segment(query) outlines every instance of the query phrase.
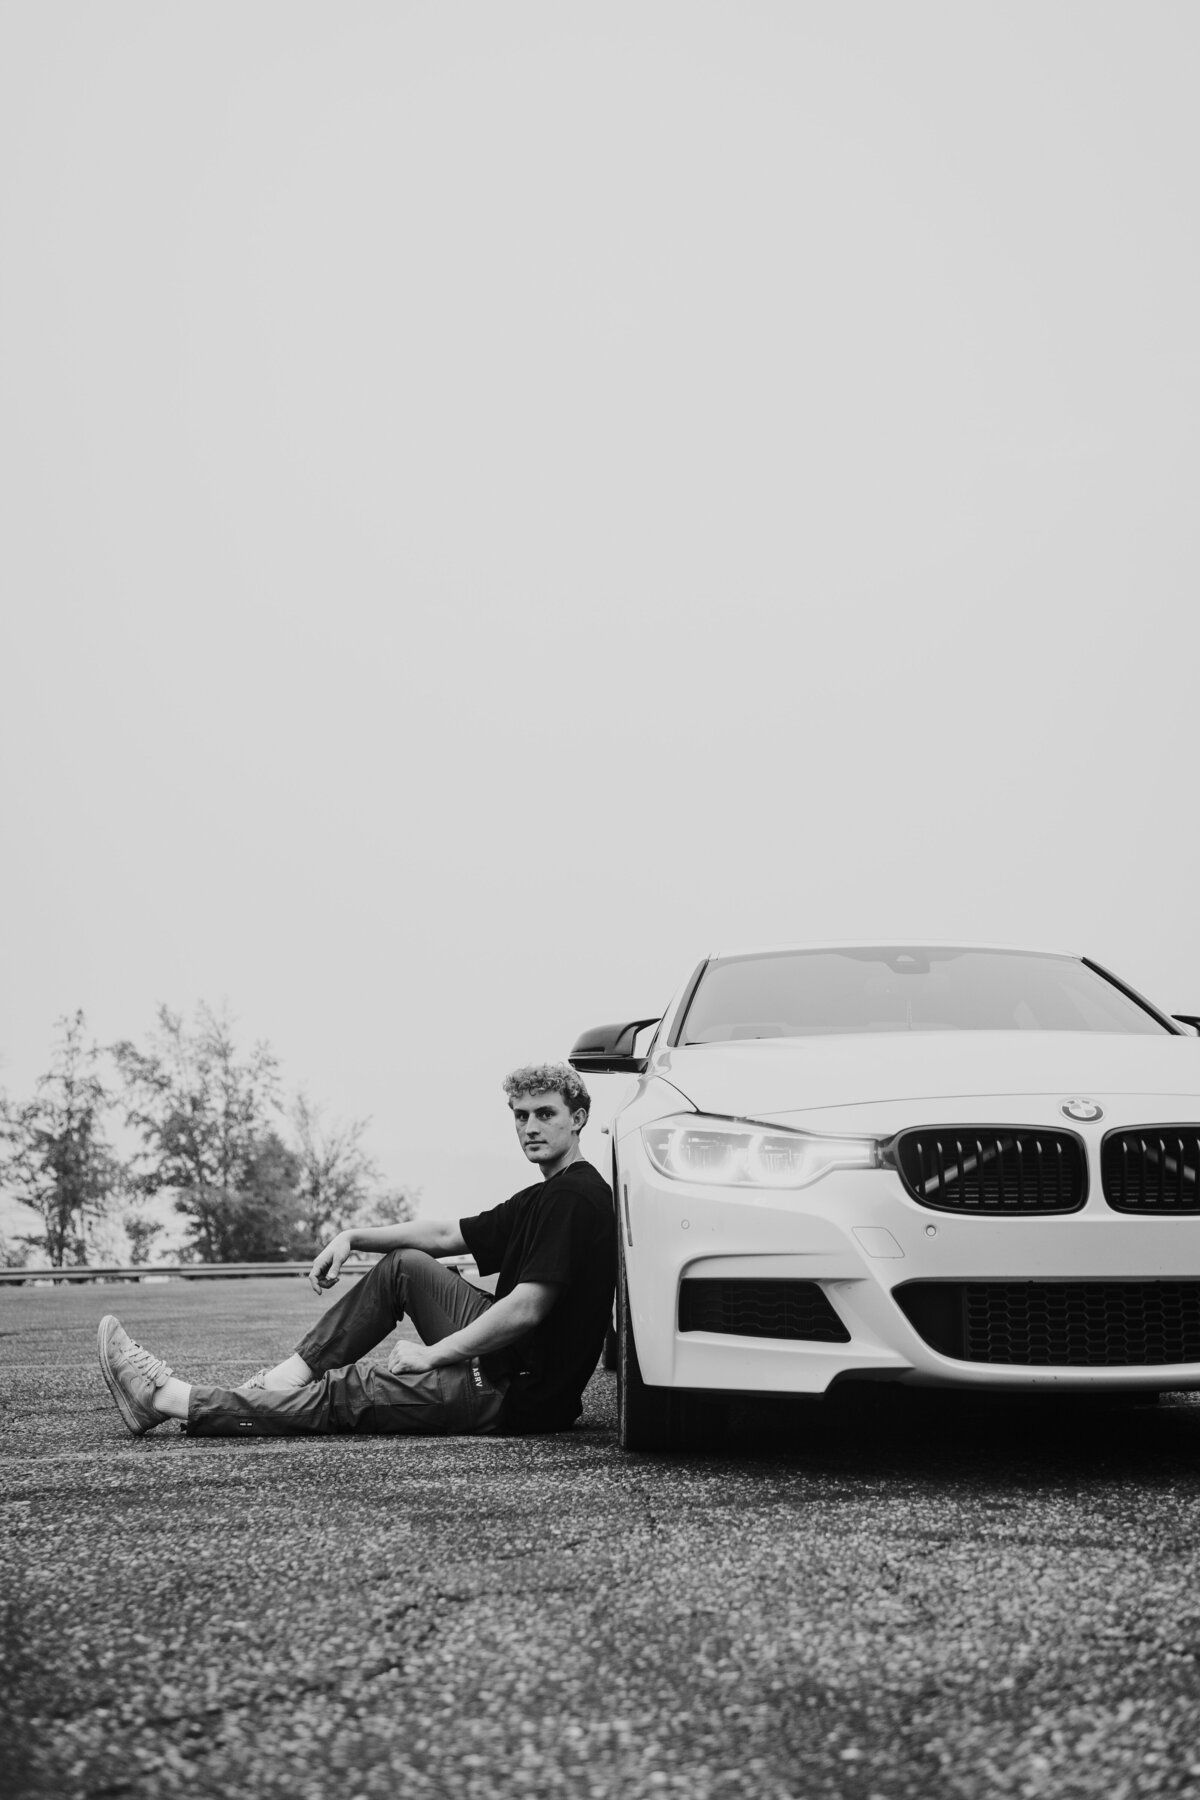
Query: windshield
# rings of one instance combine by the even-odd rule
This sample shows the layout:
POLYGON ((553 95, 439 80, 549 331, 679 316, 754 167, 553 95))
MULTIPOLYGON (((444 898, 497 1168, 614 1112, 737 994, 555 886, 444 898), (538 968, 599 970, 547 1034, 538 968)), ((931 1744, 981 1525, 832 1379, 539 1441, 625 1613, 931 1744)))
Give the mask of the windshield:
POLYGON ((1168 1027, 1077 958, 1038 953, 917 946, 886 946, 767 953, 716 960, 708 966, 689 1008, 679 1041, 686 1044, 822 1034, 913 1031, 1087 1031, 1171 1035, 1168 1027))

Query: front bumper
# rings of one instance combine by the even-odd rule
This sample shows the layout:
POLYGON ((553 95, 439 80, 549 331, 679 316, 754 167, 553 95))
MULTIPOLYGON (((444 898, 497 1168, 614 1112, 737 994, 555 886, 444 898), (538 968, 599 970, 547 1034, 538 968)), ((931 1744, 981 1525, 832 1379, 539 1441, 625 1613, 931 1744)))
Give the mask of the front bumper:
POLYGON ((618 1201, 634 1337, 643 1379, 654 1386, 763 1394, 819 1394, 840 1379, 888 1379, 916 1385, 1024 1389, 1200 1388, 1200 1362, 1063 1367, 970 1362, 942 1355, 916 1331, 893 1296, 893 1289, 911 1281, 1177 1281, 1200 1277, 1200 1217, 1129 1217, 1108 1208, 1095 1178, 1084 1209, 1070 1215, 1040 1218, 963 1216, 931 1211, 911 1200, 895 1170, 835 1171, 805 1189, 777 1192, 700 1186, 664 1178, 651 1164, 635 1131, 621 1144, 618 1201), (679 1286, 684 1279, 809 1281, 819 1285, 850 1336, 844 1344, 679 1329, 679 1286))

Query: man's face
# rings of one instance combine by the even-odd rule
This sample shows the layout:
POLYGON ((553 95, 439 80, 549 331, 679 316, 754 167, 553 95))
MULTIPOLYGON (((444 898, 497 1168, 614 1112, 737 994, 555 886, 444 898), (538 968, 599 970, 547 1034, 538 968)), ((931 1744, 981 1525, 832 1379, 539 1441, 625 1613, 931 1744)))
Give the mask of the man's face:
POLYGON ((540 1165, 557 1160, 571 1149, 573 1138, 582 1124, 584 1116, 582 1110, 571 1112, 561 1094, 553 1090, 535 1094, 512 1095, 509 1101, 522 1149, 529 1160, 540 1165))

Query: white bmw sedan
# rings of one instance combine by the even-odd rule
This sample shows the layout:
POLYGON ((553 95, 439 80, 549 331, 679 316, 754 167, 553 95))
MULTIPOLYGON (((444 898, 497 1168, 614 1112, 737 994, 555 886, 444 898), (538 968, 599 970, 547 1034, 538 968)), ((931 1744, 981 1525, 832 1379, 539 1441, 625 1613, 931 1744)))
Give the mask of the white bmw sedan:
POLYGON ((657 1021, 633 1020, 584 1033, 569 1058, 579 1071, 625 1070, 640 1077, 611 1125, 621 1255, 616 1322, 621 1445, 632 1450, 685 1447, 729 1396, 819 1394, 842 1380, 891 1380, 928 1386, 1158 1390, 1200 1388, 1200 1052, 1194 1016, 1168 1015, 1091 960, 1072 955, 953 944, 812 945, 712 955, 691 973, 661 1020, 644 1055, 634 1055, 637 1032, 657 1021))

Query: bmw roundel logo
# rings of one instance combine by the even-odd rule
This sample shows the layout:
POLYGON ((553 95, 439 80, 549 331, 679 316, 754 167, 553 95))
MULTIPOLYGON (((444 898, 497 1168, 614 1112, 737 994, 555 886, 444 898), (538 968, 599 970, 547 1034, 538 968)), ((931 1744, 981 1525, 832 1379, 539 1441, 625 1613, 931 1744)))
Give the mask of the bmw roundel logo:
POLYGON ((1090 1122, 1103 1118, 1103 1110, 1097 1103, 1081 1098, 1073 1098, 1060 1105, 1060 1111, 1064 1116, 1080 1122, 1090 1122))

